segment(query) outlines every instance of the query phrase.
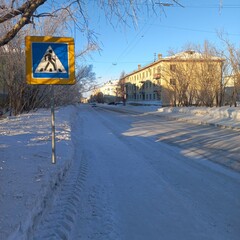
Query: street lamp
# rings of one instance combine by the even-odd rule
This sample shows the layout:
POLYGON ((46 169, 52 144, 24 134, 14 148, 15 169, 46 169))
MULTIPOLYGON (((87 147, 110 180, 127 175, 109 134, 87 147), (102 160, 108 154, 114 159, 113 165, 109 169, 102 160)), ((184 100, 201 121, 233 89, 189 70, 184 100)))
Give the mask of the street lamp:
POLYGON ((158 4, 162 6, 167 7, 173 6, 174 5, 170 3, 158 2, 160 3, 156 3, 154 4, 158 4))
MULTIPOLYGON (((159 2, 157 2, 154 4, 158 4, 164 7, 169 7, 175 5, 171 3, 159 2)), ((181 7, 183 7, 183 8, 185 7, 178 2, 179 1, 173 0, 172 1, 181 7)))

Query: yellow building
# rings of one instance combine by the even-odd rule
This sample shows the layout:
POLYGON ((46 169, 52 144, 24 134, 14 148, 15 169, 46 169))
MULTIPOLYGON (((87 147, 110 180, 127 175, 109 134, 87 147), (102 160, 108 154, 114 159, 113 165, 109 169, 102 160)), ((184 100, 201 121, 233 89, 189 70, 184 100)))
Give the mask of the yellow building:
POLYGON ((138 69, 124 76, 121 81, 125 86, 125 94, 127 102, 134 103, 144 103, 146 104, 152 102, 164 105, 162 106, 173 105, 186 106, 195 104, 196 105, 208 105, 219 104, 221 96, 222 74, 222 66, 224 59, 217 57, 199 53, 194 51, 186 51, 174 55, 163 58, 161 54, 158 55, 158 59, 154 62, 145 66, 138 65, 138 69))

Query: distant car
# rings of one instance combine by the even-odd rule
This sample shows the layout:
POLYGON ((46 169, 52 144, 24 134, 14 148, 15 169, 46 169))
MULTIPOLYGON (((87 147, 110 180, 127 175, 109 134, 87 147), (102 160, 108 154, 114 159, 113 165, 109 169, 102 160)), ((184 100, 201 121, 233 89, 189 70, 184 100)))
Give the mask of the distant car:
POLYGON ((120 102, 116 102, 115 105, 123 105, 123 102, 121 100, 120 102))
POLYGON ((115 105, 115 102, 109 102, 108 105, 115 105))
POLYGON ((93 107, 97 107, 97 104, 95 103, 91 103, 92 108, 93 107))

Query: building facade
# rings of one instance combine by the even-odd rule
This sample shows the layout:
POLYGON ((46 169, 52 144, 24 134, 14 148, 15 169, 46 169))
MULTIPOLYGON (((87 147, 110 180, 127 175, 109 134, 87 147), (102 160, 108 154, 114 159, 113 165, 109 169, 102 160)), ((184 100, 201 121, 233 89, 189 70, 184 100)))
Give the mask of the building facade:
POLYGON ((103 86, 98 87, 93 90, 93 97, 97 102, 104 103, 116 102, 119 101, 120 97, 120 91, 119 80, 111 80, 101 85, 103 86))
POLYGON ((138 69, 124 76, 121 81, 125 86, 125 93, 126 101, 130 103, 144 103, 153 102, 161 104, 164 106, 175 105, 183 106, 184 105, 212 105, 218 103, 221 96, 222 74, 222 66, 224 59, 217 57, 199 53, 194 51, 187 51, 163 58, 161 54, 158 54, 158 59, 149 65, 144 66, 138 65, 138 69))

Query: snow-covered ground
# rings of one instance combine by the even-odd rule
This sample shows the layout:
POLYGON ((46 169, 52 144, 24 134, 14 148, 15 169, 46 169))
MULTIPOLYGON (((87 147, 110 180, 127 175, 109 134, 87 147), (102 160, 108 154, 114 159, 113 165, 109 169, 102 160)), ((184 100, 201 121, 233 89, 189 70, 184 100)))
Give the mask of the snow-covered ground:
MULTIPOLYGON (((0 120, 0 239, 26 239, 33 228, 39 215, 41 215, 48 206, 49 200, 54 197, 53 193, 66 174, 74 159, 74 147, 72 136, 73 127, 78 113, 78 108, 74 106, 62 108, 56 110, 56 140, 57 164, 51 164, 51 118, 49 110, 40 110, 15 117, 9 117, 0 120)), ((148 112, 186 121, 203 124, 211 124, 236 130, 240 130, 240 108, 231 108, 227 107, 217 108, 160 108, 156 106, 152 107, 120 106, 108 106, 127 109, 144 113, 148 112)))
POLYGON ((210 108, 202 107, 166 107, 160 108, 157 106, 133 106, 127 105, 126 108, 133 109, 136 111, 147 112, 151 111, 159 115, 164 115, 173 118, 200 124, 207 124, 214 125, 220 127, 233 129, 237 130, 240 129, 240 107, 230 107, 228 106, 219 108, 215 107, 210 108))
POLYGON ((75 113, 75 107, 69 107, 56 110, 56 142, 58 155, 57 158, 57 164, 51 165, 51 113, 47 110, 39 110, 36 112, 25 114, 15 117, 10 117, 0 120, 0 239, 24 239, 30 229, 31 230, 34 219, 37 215, 42 213, 48 198, 51 198, 51 193, 57 183, 60 182, 71 163, 72 159, 73 149, 71 139, 71 122, 75 113))

